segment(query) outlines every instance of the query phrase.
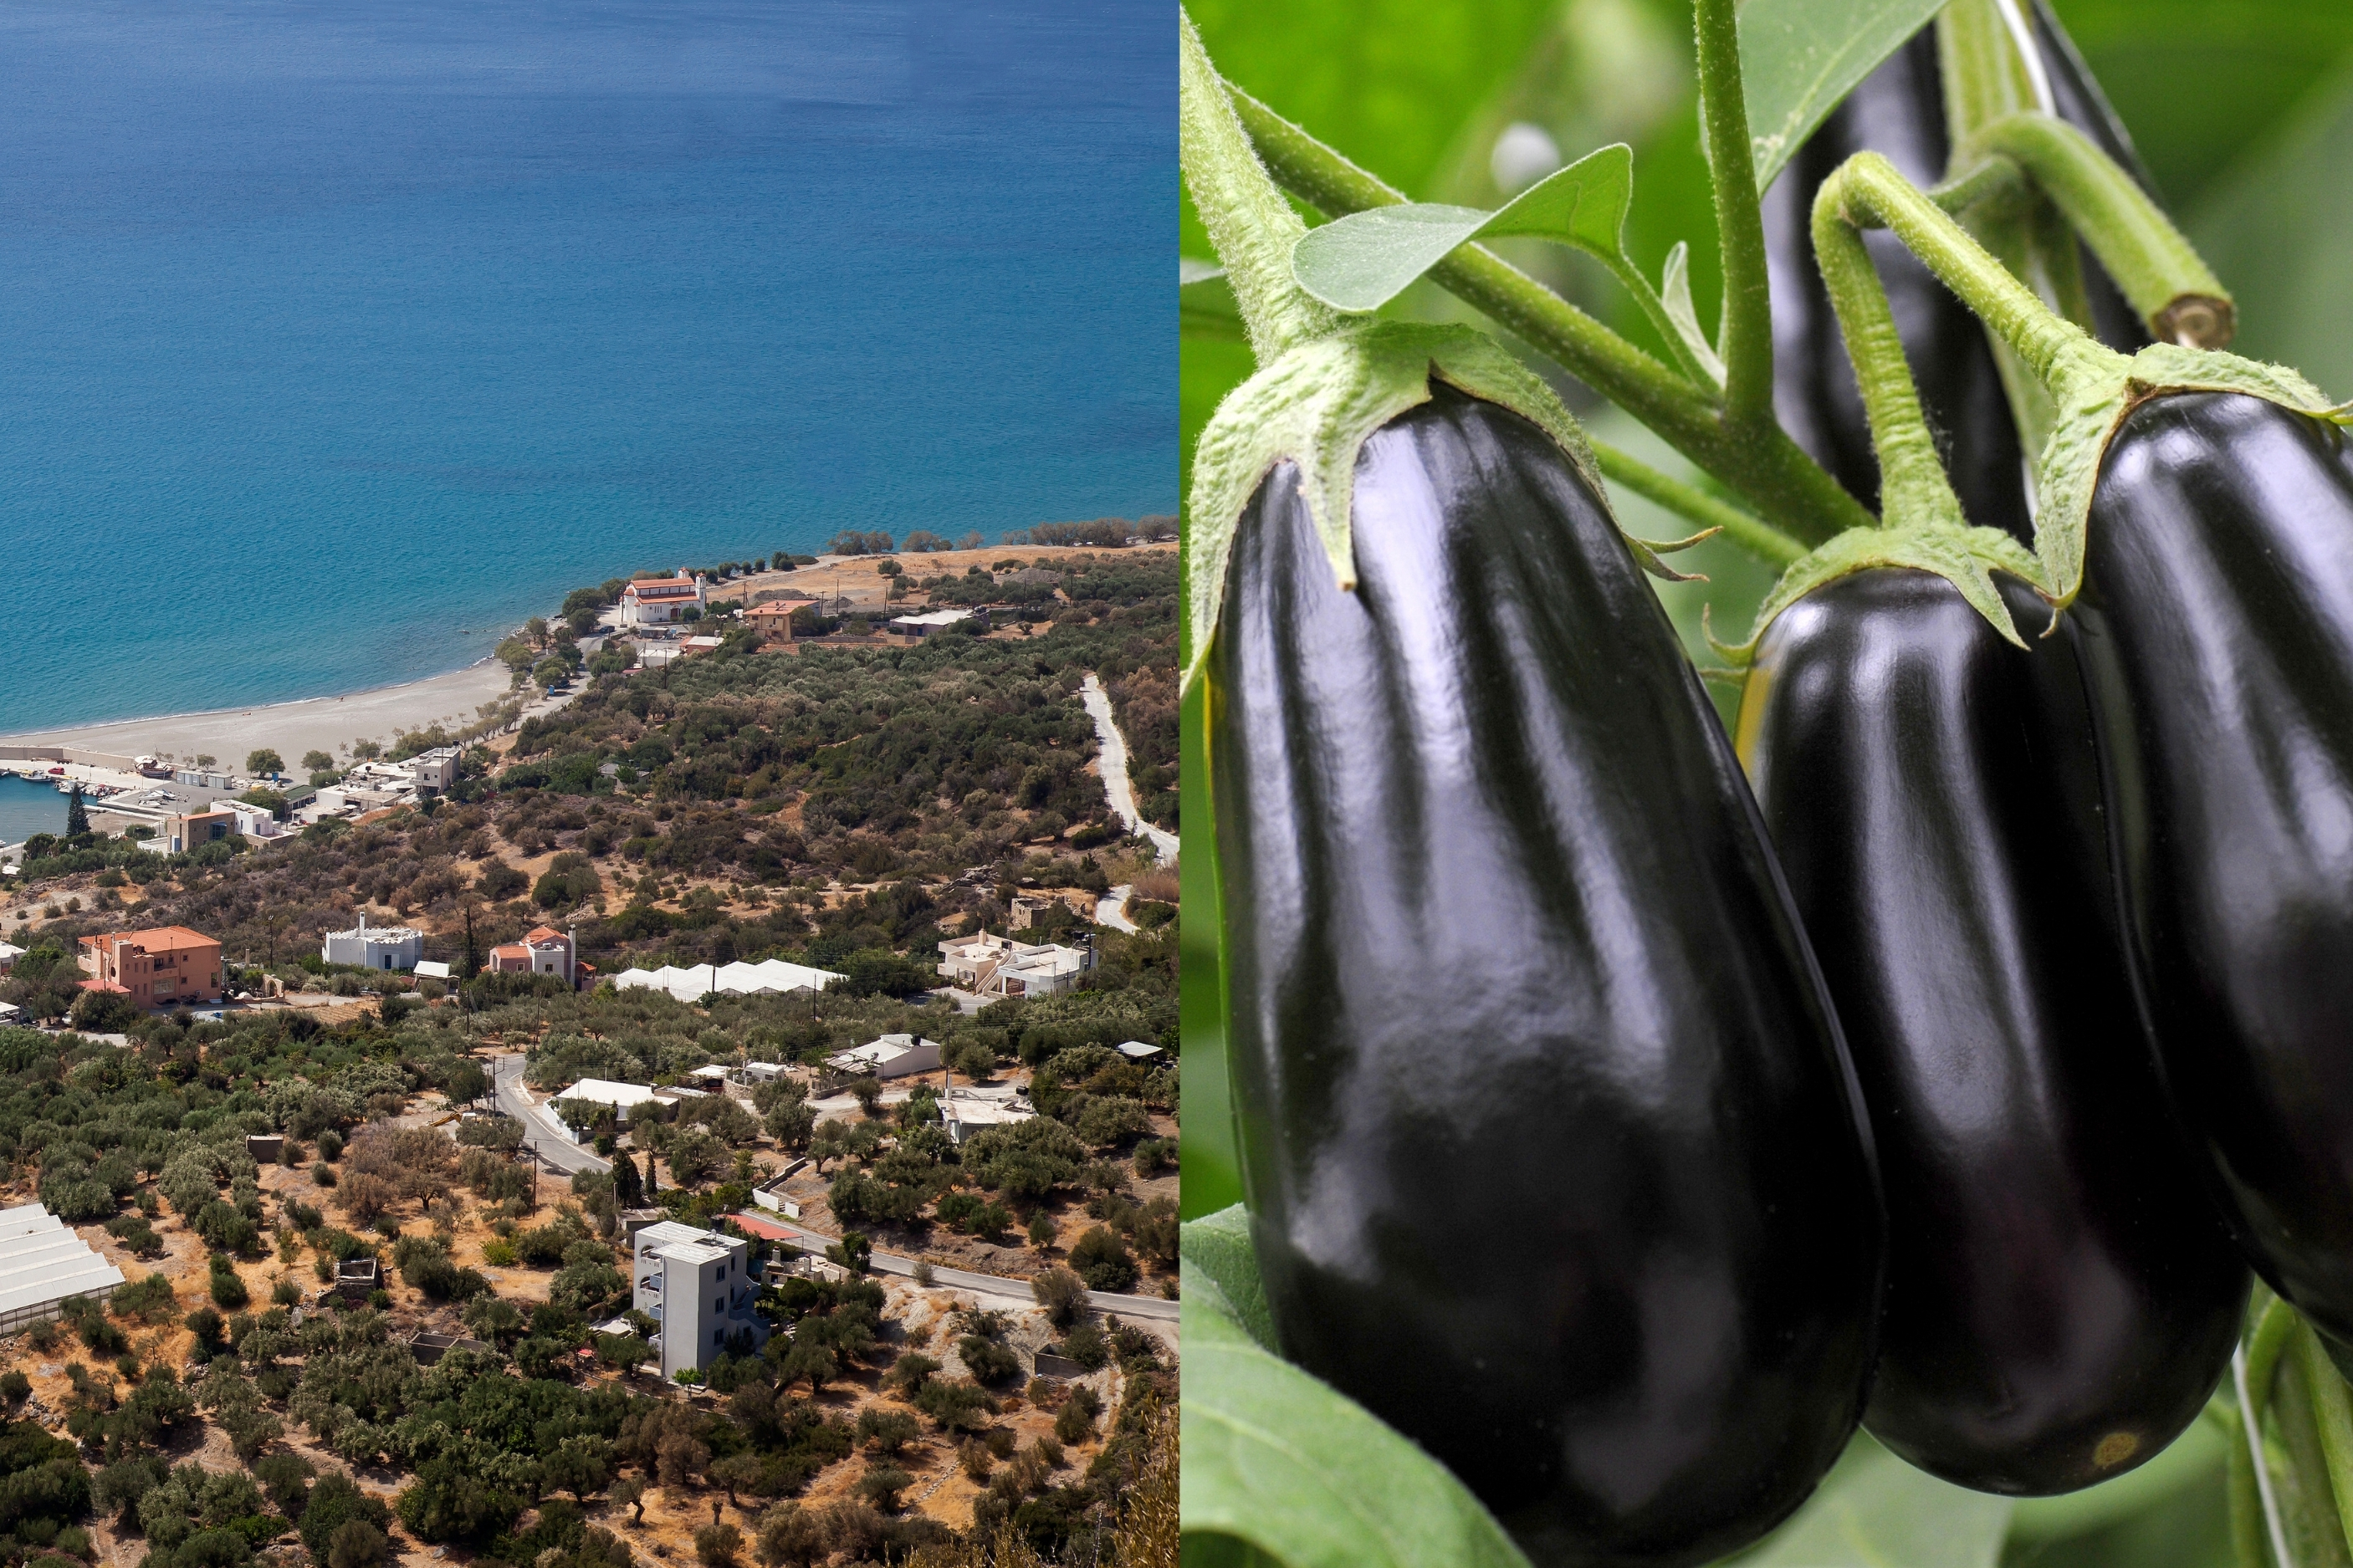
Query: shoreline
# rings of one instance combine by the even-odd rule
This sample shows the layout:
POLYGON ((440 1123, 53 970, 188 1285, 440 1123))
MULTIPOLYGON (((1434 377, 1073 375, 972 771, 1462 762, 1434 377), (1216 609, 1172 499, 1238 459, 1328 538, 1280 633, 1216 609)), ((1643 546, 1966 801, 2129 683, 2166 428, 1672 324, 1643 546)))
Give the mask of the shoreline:
POLYGON ((395 730, 414 730, 439 722, 459 725, 474 722, 478 707, 510 695, 512 674, 496 658, 487 656, 457 670, 350 693, 25 731, 0 735, 0 746, 56 746, 125 754, 216 755, 226 768, 241 770, 248 752, 265 748, 279 751, 290 770, 298 770, 301 754, 313 749, 337 753, 352 741, 367 737, 389 743, 395 730))
MULTIPOLYGON (((248 752, 263 748, 277 750, 291 773, 300 773, 299 757, 311 749, 340 754, 347 743, 364 737, 389 743, 396 730, 416 730, 441 721, 454 729, 477 721, 477 709, 516 692, 506 667, 490 654, 457 670, 348 693, 0 733, 0 747, 52 746, 122 755, 170 753, 184 759, 212 753, 225 770, 239 770, 248 752)), ((871 573, 876 557, 828 554, 808 567, 754 574, 727 584, 727 592, 750 599, 758 593, 809 591, 846 595, 854 614, 882 610, 888 580, 871 573)), ((954 572, 976 562, 1015 555, 1043 565, 1073 555, 1174 551, 1176 545, 1159 543, 1133 547, 999 545, 894 557, 919 574, 925 566, 954 572)), ((526 685, 526 715, 561 704, 570 694, 551 700, 526 685)))

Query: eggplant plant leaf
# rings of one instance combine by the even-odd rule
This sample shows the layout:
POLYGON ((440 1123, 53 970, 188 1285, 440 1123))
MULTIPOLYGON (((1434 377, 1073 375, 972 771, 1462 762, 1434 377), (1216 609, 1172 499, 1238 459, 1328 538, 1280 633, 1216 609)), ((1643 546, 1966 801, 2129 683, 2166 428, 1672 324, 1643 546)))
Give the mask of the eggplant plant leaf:
POLYGON ((2001 1555, 2014 1506, 2010 1500, 1963 1489, 1912 1468, 1867 1436, 1859 1434, 1839 1463, 1799 1512, 1755 1547, 1728 1561, 1738 1568, 1994 1568, 2001 1555))
POLYGON ((1845 96, 1936 14, 1945 0, 1745 0, 1736 16, 1757 186, 1760 192, 1845 96))
POLYGON ((1265 1349, 1236 1307, 1245 1301, 1265 1311, 1244 1213, 1232 1208, 1182 1227, 1180 1265, 1186 1364, 1180 1396, 1183 1467, 1180 1503, 1187 1562, 1247 1563, 1254 1552, 1286 1568, 1528 1568, 1527 1561, 1481 1503, 1442 1465, 1353 1401, 1265 1349))
POLYGON ((1309 293, 1341 310, 1361 312, 1377 310, 1462 244, 1485 237, 1530 237, 1552 240, 1591 253, 1619 271, 1631 269, 1623 247, 1623 228, 1632 195, 1632 152, 1621 142, 1599 149, 1540 181, 1496 211, 1435 204, 1406 204, 1365 210, 1309 231, 1293 248, 1293 276, 1309 293))

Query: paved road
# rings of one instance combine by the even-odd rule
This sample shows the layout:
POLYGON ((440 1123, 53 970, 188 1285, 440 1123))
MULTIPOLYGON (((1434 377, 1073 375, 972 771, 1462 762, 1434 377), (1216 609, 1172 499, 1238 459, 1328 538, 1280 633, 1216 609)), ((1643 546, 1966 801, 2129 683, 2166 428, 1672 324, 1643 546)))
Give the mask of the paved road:
POLYGON ((1095 923, 1130 934, 1139 934, 1139 929, 1125 914, 1124 907, 1132 889, 1128 884, 1112 886, 1108 897, 1098 900, 1093 917, 1095 923))
MULTIPOLYGON (((932 1265, 933 1280, 934 1287, 964 1289, 1028 1301, 1033 1300, 1028 1281, 932 1265)), ((1089 1291, 1088 1303, 1098 1310, 1135 1317, 1176 1321, 1179 1316, 1179 1302, 1159 1298, 1089 1291)), ((780 1226, 820 1251, 840 1238, 811 1230, 773 1213, 763 1213, 759 1217, 780 1226)), ((879 1271, 912 1277, 916 1260, 877 1251, 871 1258, 871 1266, 879 1271)))
POLYGON ((495 1103, 500 1110, 516 1119, 524 1127, 526 1142, 537 1152, 543 1163, 562 1173, 609 1171, 610 1163, 596 1156, 591 1150, 573 1143, 555 1131, 549 1119, 527 1100, 521 1089, 525 1056, 517 1053, 491 1058, 495 1103))
POLYGON ((1085 673, 1081 698, 1098 731, 1102 776, 1112 809, 1132 833, 1144 835, 1155 847, 1158 860, 1164 864, 1174 861, 1178 856, 1178 837, 1142 820, 1132 788, 1125 742, 1114 721, 1112 706, 1094 672, 1085 673))

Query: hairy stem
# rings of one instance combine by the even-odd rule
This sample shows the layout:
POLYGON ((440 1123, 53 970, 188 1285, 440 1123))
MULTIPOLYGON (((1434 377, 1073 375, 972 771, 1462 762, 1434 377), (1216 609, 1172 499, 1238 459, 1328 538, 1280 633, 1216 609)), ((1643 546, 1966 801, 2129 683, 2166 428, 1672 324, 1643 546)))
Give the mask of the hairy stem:
POLYGON ((1890 526, 1937 521, 1962 526, 1962 514, 1923 412, 1896 322, 1860 231, 1841 214, 1836 192, 1828 184, 1820 190, 1810 216, 1817 260, 1856 374, 1882 475, 1882 520, 1890 526))
POLYGON ((1807 548, 1797 540, 1725 501, 1665 474, 1618 448, 1598 441, 1589 442, 1605 479, 1704 528, 1721 530, 1725 537, 1758 558, 1784 565, 1803 557, 1807 548))
POLYGON ((1333 311, 1300 289, 1291 275, 1290 252, 1306 227, 1260 163, 1189 17, 1180 7, 1180 163, 1188 192, 1224 267, 1257 360, 1266 364, 1286 350, 1332 331, 1338 322, 1333 311))
POLYGON ((1735 421, 1771 423, 1774 357, 1766 247, 1741 70, 1735 0, 1697 0, 1695 6, 1696 60, 1724 278, 1720 353, 1726 366, 1725 403, 1735 421))
POLYGON ((2234 331, 2234 309, 2228 292, 2183 235, 2135 180, 2076 128, 2047 114, 2010 115, 1981 127, 1957 158, 1957 166, 1978 154, 2000 153, 2024 169, 2101 261, 2158 340, 2218 349, 2229 342, 2234 331))
POLYGON ((1911 184, 1882 154, 1861 152, 1840 167, 1821 187, 1817 203, 1831 202, 1849 224, 1888 227, 2003 342, 2018 353, 2034 376, 2063 401, 2073 388, 2120 375, 2125 359, 2094 342, 2083 330, 2054 313, 1923 192, 1911 184))
MULTIPOLYGON (((1717 399, 1482 247, 1465 245, 1430 271, 1431 279, 1485 314, 1640 420, 1705 471, 1746 499, 1765 520, 1808 545, 1821 542, 1851 527, 1871 525, 1873 514, 1773 424, 1731 427, 1717 399)), ((1402 195, 1240 89, 1229 88, 1233 107, 1273 177, 1288 191, 1333 216, 1400 202, 1402 195)))

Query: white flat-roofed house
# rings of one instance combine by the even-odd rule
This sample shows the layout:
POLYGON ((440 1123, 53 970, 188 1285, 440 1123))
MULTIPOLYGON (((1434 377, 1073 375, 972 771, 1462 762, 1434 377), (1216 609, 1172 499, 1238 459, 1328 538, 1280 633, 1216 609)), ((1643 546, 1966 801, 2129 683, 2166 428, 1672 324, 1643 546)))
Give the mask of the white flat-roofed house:
POLYGON ((943 958, 936 970, 955 986, 976 994, 1015 997, 1048 995, 1069 991, 1092 964, 1092 951, 1049 943, 1022 943, 985 931, 971 937, 947 940, 938 943, 943 958))
POLYGON ((666 624, 681 618, 682 612, 691 607, 699 612, 706 607, 706 580, 700 574, 691 574, 681 566, 674 577, 638 579, 628 584, 620 597, 620 625, 628 626, 666 624))
POLYGON ((230 800, 220 803, 220 808, 230 812, 234 821, 234 831, 248 838, 262 839, 274 838, 282 833, 282 826, 277 819, 271 808, 237 800, 230 800))
POLYGON ((351 964, 379 971, 412 971, 421 957, 422 932, 406 926, 367 928, 363 911, 354 930, 327 933, 322 945, 322 958, 329 963, 351 964))
POLYGON ((903 1034, 883 1035, 872 1041, 827 1058, 828 1065, 835 1070, 854 1076, 871 1076, 884 1079, 941 1070, 943 1047, 936 1042, 903 1034))
POLYGON ((767 1322, 752 1309, 760 1287, 745 1239, 702 1231, 674 1221, 663 1221, 639 1228, 634 1237, 632 1306, 654 1318, 660 1327, 654 1340, 665 1382, 682 1370, 709 1368, 739 1335, 747 1335, 754 1352, 768 1337, 767 1322))
MULTIPOLYGON (((648 1103, 666 1105, 675 1103, 676 1097, 648 1086, 592 1079, 579 1080, 551 1097, 550 1107, 569 1100, 613 1108, 617 1121, 628 1122, 635 1107, 648 1103)), ((588 1135, 564 1123, 567 1135, 574 1142, 582 1142, 588 1135)))
POLYGON ((974 1133, 992 1126, 1008 1125, 1034 1119, 1036 1110, 1019 1089, 1008 1086, 980 1088, 957 1086, 950 1088, 939 1102, 943 1127, 954 1143, 960 1145, 974 1133))

